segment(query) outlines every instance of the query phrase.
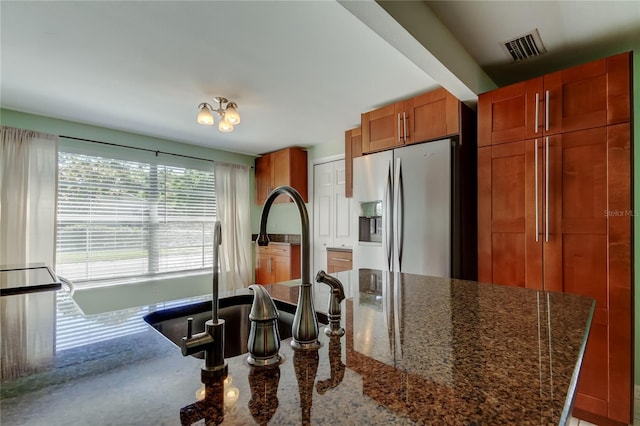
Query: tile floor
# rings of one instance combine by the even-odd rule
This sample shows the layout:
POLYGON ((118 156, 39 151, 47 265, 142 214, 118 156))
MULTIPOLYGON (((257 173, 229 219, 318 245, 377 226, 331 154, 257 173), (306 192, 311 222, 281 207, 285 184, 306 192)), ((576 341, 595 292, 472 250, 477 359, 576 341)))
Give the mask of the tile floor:
MULTIPOLYGON (((633 426, 640 426, 640 385, 636 385, 634 392, 634 413, 633 426)), ((567 424, 570 426, 594 426, 593 424, 585 421, 574 418, 571 418, 567 424)))
POLYGON ((570 421, 566 424, 569 426, 597 426, 586 421, 577 419, 577 418, 572 417, 568 420, 570 421))

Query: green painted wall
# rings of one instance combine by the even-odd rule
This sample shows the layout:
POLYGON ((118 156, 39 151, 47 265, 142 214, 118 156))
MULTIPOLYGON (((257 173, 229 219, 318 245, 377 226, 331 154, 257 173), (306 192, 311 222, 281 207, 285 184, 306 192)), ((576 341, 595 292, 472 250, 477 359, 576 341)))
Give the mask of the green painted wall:
POLYGON ((58 119, 24 113, 6 109, 0 109, 0 125, 28 129, 58 135, 62 135, 124 145, 133 147, 157 150, 172 153, 232 163, 249 165, 253 166, 254 157, 215 149, 191 145, 177 141, 157 138, 115 130, 58 119))

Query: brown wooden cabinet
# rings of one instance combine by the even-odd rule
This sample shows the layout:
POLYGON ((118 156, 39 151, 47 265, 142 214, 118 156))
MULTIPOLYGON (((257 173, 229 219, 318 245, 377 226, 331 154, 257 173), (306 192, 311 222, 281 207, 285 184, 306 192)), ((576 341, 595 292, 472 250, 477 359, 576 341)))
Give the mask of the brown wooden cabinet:
MULTIPOLYGON (((260 205, 264 203, 270 192, 277 187, 283 185, 289 185, 296 189, 307 203, 308 196, 307 181, 308 183, 307 168, 307 152, 299 148, 287 148, 285 149, 262 155, 255 160, 255 184, 256 204, 260 205)), ((275 200, 276 203, 292 201, 287 195, 282 195, 275 200)))
POLYGON ((352 264, 352 252, 338 249, 327 248, 327 272, 331 274, 332 273, 346 271, 353 269, 352 264))
POLYGON ((361 128, 354 128, 345 132, 345 197, 349 198, 353 196, 353 158, 362 156, 362 136, 361 128))
POLYGON ((479 146, 492 145, 603 126, 627 122, 630 120, 629 55, 625 53, 505 87, 479 95, 479 103, 484 108, 478 108, 478 130, 479 146))
POLYGON ((267 246, 258 246, 256 243, 256 256, 255 277, 256 283, 265 285, 301 278, 300 255, 300 245, 284 243, 271 243, 267 246))
POLYGON ((390 149, 396 146, 427 141, 459 133, 459 100, 444 89, 440 88, 404 101, 400 101, 366 113, 361 114, 362 144, 362 153, 368 153, 390 149))
POLYGON ((586 295, 597 301, 574 406, 574 415, 598 423, 606 419, 627 424, 631 422, 632 397, 631 296, 631 137, 629 118, 630 55, 623 54, 493 91, 479 96, 478 203, 478 277, 480 281, 586 295), (527 102, 538 97, 538 118, 536 127, 535 102, 529 108, 527 102), (622 87, 626 80, 626 93, 622 87))

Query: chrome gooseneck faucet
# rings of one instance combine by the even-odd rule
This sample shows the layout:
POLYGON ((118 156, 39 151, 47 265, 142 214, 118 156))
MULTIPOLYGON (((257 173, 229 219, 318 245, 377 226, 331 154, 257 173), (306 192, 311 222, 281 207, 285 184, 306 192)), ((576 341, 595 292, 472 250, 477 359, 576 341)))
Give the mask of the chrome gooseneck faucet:
POLYGON ((301 220, 302 235, 301 240, 301 268, 302 282, 300 286, 299 296, 292 328, 292 339, 291 346, 295 349, 316 349, 322 346, 318 339, 318 323, 312 299, 312 285, 310 273, 310 254, 309 221, 308 213, 301 195, 293 188, 289 186, 279 186, 272 191, 267 198, 263 207, 261 215, 260 231, 257 241, 258 245, 265 246, 269 244, 269 240, 266 229, 269 212, 274 201, 280 194, 286 194, 296 203, 301 220))
POLYGON ((192 318, 187 318, 187 336, 182 338, 180 346, 183 356, 187 356, 205 350, 205 363, 201 370, 201 374, 202 382, 208 381, 222 377, 226 377, 228 373, 228 366, 224 358, 224 329, 225 323, 224 319, 218 318, 218 297, 219 255, 218 248, 221 243, 221 225, 218 220, 214 224, 213 268, 212 311, 212 319, 205 322, 205 331, 194 335, 192 333, 192 318))

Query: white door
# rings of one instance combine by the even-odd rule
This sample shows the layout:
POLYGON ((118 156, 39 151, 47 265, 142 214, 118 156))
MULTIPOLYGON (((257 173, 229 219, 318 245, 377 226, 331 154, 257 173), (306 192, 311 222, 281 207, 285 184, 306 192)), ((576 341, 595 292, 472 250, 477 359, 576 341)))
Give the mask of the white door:
POLYGON ((351 199, 345 197, 346 172, 344 160, 334 161, 334 170, 333 174, 334 186, 333 196, 334 202, 334 213, 333 244, 334 247, 350 247, 352 243, 351 222, 351 199))
POLYGON ((327 269, 326 254, 326 248, 333 244, 332 221, 332 211, 334 210, 333 201, 333 175, 334 165, 332 161, 328 163, 318 164, 314 166, 314 190, 313 213, 313 225, 314 229, 313 248, 314 267, 312 273, 312 280, 315 280, 315 275, 318 271, 327 269))
POLYGON ((327 269, 326 247, 352 247, 351 199, 345 197, 345 160, 338 160, 330 162, 314 165, 313 231, 314 235, 313 252, 314 267, 312 273, 315 278, 316 271, 327 269))

